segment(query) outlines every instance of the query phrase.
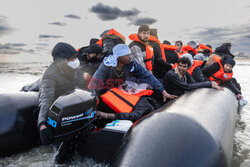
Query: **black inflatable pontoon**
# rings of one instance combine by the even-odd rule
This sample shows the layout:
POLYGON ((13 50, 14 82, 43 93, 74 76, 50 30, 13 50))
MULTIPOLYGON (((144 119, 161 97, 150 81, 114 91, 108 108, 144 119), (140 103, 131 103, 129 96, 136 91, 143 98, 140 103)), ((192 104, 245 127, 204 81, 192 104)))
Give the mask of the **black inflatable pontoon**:
MULTIPOLYGON (((84 155, 92 158, 98 161, 112 163, 112 166, 138 166, 136 167, 159 166, 184 167, 189 166, 196 167, 231 166, 233 141, 237 109, 238 104, 234 94, 227 89, 220 91, 212 89, 201 89, 189 92, 152 113, 144 117, 133 125, 128 131, 120 130, 115 124, 96 132, 91 132, 86 143, 80 147, 84 155)), ((39 140, 36 123, 33 117, 33 111, 37 106, 37 93, 20 93, 16 94, 4 94, 0 95, 0 156, 7 156, 38 145, 39 140)), ((60 107, 56 109, 55 115, 60 113, 60 109, 67 111, 78 102, 73 95, 68 95, 63 97, 55 102, 60 107), (74 99, 71 103, 63 100, 69 99, 70 96, 74 99), (61 100, 63 105, 59 104, 61 100)), ((73 121, 81 116, 76 113, 72 117, 68 115, 63 116, 65 121, 73 121)), ((57 120, 56 124, 65 125, 62 120, 58 120, 52 117, 52 121, 57 120)), ((84 116, 88 116, 90 108, 85 106, 86 110, 84 116)), ((60 127, 59 135, 63 132, 62 127, 60 127)), ((67 127, 67 133, 71 131, 67 127)), ((74 95, 79 96, 79 92, 74 95)), ((52 122, 53 127, 56 123, 52 122)), ((71 124, 76 126, 76 123, 71 124)))
POLYGON ((157 111, 145 117, 139 121, 135 125, 126 136, 114 163, 113 166, 126 167, 130 167, 134 166, 139 167, 159 167, 163 166, 176 167, 222 167, 231 166, 235 125, 236 121, 237 107, 238 104, 235 95, 227 89, 220 91, 212 89, 200 89, 188 93, 182 96, 170 104, 162 107, 157 111))

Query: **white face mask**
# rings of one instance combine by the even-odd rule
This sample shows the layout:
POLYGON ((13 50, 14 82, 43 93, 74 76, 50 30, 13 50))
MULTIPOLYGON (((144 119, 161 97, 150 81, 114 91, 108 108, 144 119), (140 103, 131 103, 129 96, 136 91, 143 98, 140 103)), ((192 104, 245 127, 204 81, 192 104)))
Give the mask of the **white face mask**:
POLYGON ((80 63, 81 62, 77 59, 70 61, 66 64, 71 68, 74 69, 77 69, 79 67, 80 63))

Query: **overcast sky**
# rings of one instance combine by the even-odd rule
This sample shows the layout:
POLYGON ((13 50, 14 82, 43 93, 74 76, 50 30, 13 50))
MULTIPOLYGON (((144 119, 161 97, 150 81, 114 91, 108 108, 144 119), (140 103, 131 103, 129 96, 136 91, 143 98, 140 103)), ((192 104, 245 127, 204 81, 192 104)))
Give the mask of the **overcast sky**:
MULTIPOLYGON (((175 0, 155 0, 151 1, 135 0, 105 0, 101 1, 93 0, 89 1, 85 0, 1 0, 0 11, 0 55, 20 55, 24 54, 44 56, 49 55, 51 50, 56 43, 63 41, 71 44, 76 48, 86 46, 91 38, 99 38, 99 36, 104 30, 112 28, 117 30, 126 37, 132 33, 136 33, 139 24, 147 24, 152 28, 157 28, 160 41, 168 40, 172 43, 177 40, 181 40, 185 43, 194 39, 197 43, 210 44, 215 47, 224 42, 232 42, 233 46, 233 52, 240 51, 250 53, 250 0, 212 0, 208 1, 200 0, 175 0)), ((130 41, 127 38, 127 45, 130 41)))

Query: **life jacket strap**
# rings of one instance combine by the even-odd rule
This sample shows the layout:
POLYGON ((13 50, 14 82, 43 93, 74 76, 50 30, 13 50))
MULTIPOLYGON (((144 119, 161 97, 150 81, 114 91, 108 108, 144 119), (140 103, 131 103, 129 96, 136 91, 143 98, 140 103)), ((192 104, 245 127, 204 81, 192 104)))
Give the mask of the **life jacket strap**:
POLYGON ((136 107, 124 98, 112 90, 108 90, 114 94, 126 103, 131 107, 133 108, 136 107))

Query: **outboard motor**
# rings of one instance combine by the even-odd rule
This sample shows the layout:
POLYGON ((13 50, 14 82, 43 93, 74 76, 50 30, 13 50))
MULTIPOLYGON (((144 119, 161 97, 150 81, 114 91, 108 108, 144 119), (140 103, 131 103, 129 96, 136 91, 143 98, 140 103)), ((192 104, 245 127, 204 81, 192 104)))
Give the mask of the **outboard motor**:
POLYGON ((96 99, 93 93, 86 91, 78 89, 76 89, 73 93, 62 96, 59 97, 52 105, 48 114, 48 124, 52 127, 54 134, 55 139, 58 141, 62 141, 66 138, 75 134, 81 130, 85 129, 89 125, 95 120, 95 113, 94 109, 96 104, 96 99))

